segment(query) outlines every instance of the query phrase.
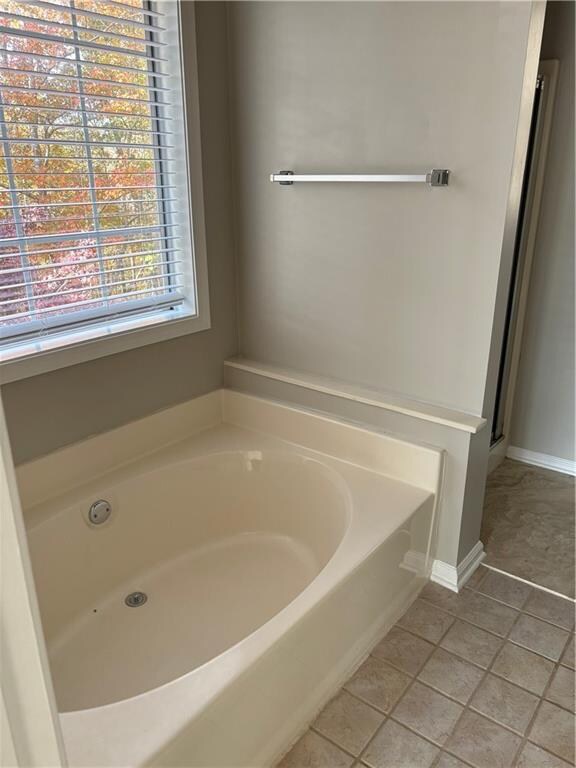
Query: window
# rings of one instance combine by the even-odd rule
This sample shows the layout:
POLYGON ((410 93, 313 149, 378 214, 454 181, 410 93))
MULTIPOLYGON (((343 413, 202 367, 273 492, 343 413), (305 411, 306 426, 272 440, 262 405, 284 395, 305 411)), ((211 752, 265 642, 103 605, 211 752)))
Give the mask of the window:
MULTIPOLYGON (((152 340, 195 330, 193 326, 177 322, 195 317, 198 328, 206 327, 206 317, 199 318, 199 258, 193 259, 190 197, 182 70, 180 59, 178 5, 174 2, 151 3, 145 0, 0 0, 0 358, 4 363, 48 353, 168 323, 173 330, 148 338, 152 340)), ((83 354, 81 359, 148 342, 143 337, 115 347, 108 344, 83 354)), ((43 370, 78 361, 78 354, 67 360, 43 364, 43 370)), ((194 205, 195 235, 198 230, 194 205)))

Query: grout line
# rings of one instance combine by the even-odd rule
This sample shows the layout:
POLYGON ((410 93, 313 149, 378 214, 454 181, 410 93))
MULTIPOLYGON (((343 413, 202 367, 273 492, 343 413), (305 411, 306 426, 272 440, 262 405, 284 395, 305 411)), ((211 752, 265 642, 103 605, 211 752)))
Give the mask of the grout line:
POLYGON ((542 658, 547 660, 551 662, 551 663, 555 665, 560 663, 560 659, 556 659, 538 652, 528 646, 524 645, 518 641, 509 638, 508 642, 524 650, 534 653, 542 658))
MULTIPOLYGON (((352 692, 346 688, 343 688, 348 694, 358 701, 376 711, 380 715, 384 716, 385 720, 389 718, 391 710, 387 711, 379 707, 372 702, 370 702, 359 695, 352 692)), ((411 686, 413 679, 407 685, 400 695, 401 699, 411 686)), ((384 723, 380 724, 383 725, 384 723)))
POLYGON ((572 603, 576 603, 576 599, 570 597, 554 590, 518 576, 509 572, 483 562, 482 565, 489 570, 496 572, 523 583, 527 584, 535 588, 553 595, 560 598, 567 600, 572 603))
MULTIPOLYGON (((398 698, 398 699, 392 706, 384 722, 365 746, 358 758, 360 760, 383 727, 387 721, 391 718, 394 711, 397 706, 404 698, 417 680, 417 674, 411 678, 411 679, 408 685, 398 698)), ((403 723, 398 723, 425 740, 432 744, 437 748, 441 749, 443 748, 429 739, 414 731, 409 726, 405 726, 403 723)), ((441 641, 453 625, 452 623, 444 632, 436 643, 430 643, 437 647, 439 642, 441 641)), ((393 722, 397 722, 394 719, 393 722)))
MULTIPOLYGON (((574 624, 569 628, 551 619, 543 617, 535 613, 526 607, 532 596, 531 592, 527 595, 521 606, 515 606, 495 596, 473 587, 464 587, 480 595, 488 598, 504 606, 520 612, 544 622, 569 632, 574 632, 574 624)), ((548 592, 553 596, 558 597, 576 605, 576 601, 556 593, 548 592)), ((540 587, 533 586, 532 589, 537 589, 542 591, 540 587)), ((523 582, 529 585, 529 582, 523 582)), ((428 600, 425 597, 421 599, 428 600)))
POLYGON ((527 610, 524 610, 521 612, 530 617, 538 620, 548 624, 559 629, 562 629, 570 634, 574 634, 575 629, 574 623, 569 627, 558 623, 551 620, 538 615, 527 610))
MULTIPOLYGON (((520 606, 513 605, 487 592, 483 592, 481 588, 489 574, 485 573, 478 583, 474 586, 469 585, 469 583, 465 584, 464 587, 487 597, 493 600, 516 610, 523 611, 527 603, 533 594, 529 591, 520 606)), ((497 569, 492 569, 502 575, 508 576, 509 575, 502 571, 497 571, 497 569)), ((531 586, 534 589, 541 589, 527 582, 525 582, 527 586, 531 586)))
MULTIPOLYGON (((461 716, 453 727, 447 740, 447 744, 454 735, 467 712, 471 712, 497 725, 507 731, 513 734, 521 739, 517 749, 513 756, 512 765, 516 763, 518 757, 527 737, 515 731, 505 724, 490 718, 472 708, 471 703, 476 693, 488 677, 492 672, 493 666, 500 653, 505 646, 505 642, 510 642, 509 637, 521 614, 520 611, 504 637, 500 648, 494 655, 487 667, 483 676, 474 690, 465 706, 461 716)), ((525 730, 525 734, 528 734, 532 725, 532 719, 528 724, 525 730)), ((535 716, 541 703, 537 702, 533 717, 535 716)), ((548 683, 549 684, 552 677, 552 674, 548 683)))
MULTIPOLYGON (((513 610, 521 612, 546 623, 569 632, 574 632, 574 624, 569 628, 550 619, 541 616, 535 613, 526 607, 533 594, 529 593, 525 599, 521 606, 514 606, 488 593, 480 591, 479 588, 484 581, 484 577, 476 587, 471 587, 465 586, 460 594, 467 590, 474 592, 495 602, 513 610)), ((534 589, 547 592, 552 595, 563 599, 576 606, 576 601, 561 595, 545 590, 528 582, 523 582, 530 586, 534 589)), ((419 596, 419 598, 436 605, 428 598, 419 596)), ((507 576, 506 572, 498 571, 497 572, 507 576)), ((450 611, 443 607, 442 610, 450 611)))
MULTIPOLYGON (((503 637, 503 635, 499 635, 495 632, 464 617, 459 614, 457 608, 456 610, 445 608, 437 604, 425 597, 421 598, 421 599, 430 605, 468 623, 473 624, 479 628, 484 630, 497 637, 503 637)), ((515 608, 484 593, 477 593, 473 590, 466 588, 459 594, 461 595, 466 591, 473 592, 494 602, 517 613, 522 613, 521 609, 515 608)))
MULTIPOLYGON (((412 686, 412 683, 419 682, 434 691, 448 698, 463 707, 462 703, 438 691, 414 676, 390 711, 386 712, 354 693, 343 687, 341 691, 343 690, 355 699, 368 707, 384 718, 383 722, 377 727, 375 732, 357 756, 353 754, 350 750, 344 747, 329 736, 325 734, 312 724, 309 729, 346 753, 357 761, 361 761, 361 757, 364 753, 369 745, 388 720, 392 719, 393 722, 401 726, 415 735, 421 738, 442 751, 447 751, 446 749, 406 724, 392 718, 391 713, 393 710, 412 686)), ((453 757, 458 757, 454 753, 453 757)))
POLYGON ((510 608, 517 611, 525 612, 525 606, 530 598, 530 592, 524 601, 521 606, 516 606, 506 602, 503 600, 495 596, 477 589, 469 588, 470 590, 479 595, 490 599, 505 607, 510 608))
MULTIPOLYGON (((493 719, 474 709, 470 706, 475 694, 485 681, 489 674, 492 674, 492 669, 495 662, 506 642, 513 642, 508 638, 522 613, 516 609, 512 609, 516 611, 517 615, 504 637, 496 635, 488 630, 484 630, 501 641, 500 647, 486 668, 483 668, 473 662, 473 666, 483 670, 483 674, 474 689, 465 705, 457 701, 450 696, 433 688, 417 678, 424 666, 419 671, 391 709, 389 714, 384 722, 391 719, 430 743, 441 750, 448 753, 461 760, 462 758, 446 746, 453 736, 467 712, 471 712, 498 726, 518 738, 520 738, 520 742, 514 755, 513 764, 515 764, 519 756, 521 750, 528 739, 528 735, 532 727, 535 718, 540 708, 542 701, 544 701, 543 697, 551 683, 553 676, 560 661, 554 663, 554 660, 547 659, 555 664, 555 668, 551 674, 546 687, 541 697, 536 696, 533 692, 526 691, 538 699, 532 718, 526 727, 524 734, 519 733, 505 724, 493 719), (413 686, 416 681, 448 699, 458 704, 463 708, 460 716, 455 723, 445 741, 443 745, 439 745, 419 732, 415 731, 409 726, 397 720, 394 716, 395 710, 413 686)), ((464 619, 432 603, 428 603, 439 610, 480 629, 485 629, 464 619)), ((441 643, 455 623, 452 623, 435 644, 435 648, 442 648, 441 643)), ((384 725, 383 723, 361 753, 358 759, 360 760, 374 738, 384 725)), ((569 636, 563 649, 563 654, 570 640, 569 636)), ((511 685, 517 685, 506 680, 498 675, 499 679, 503 679, 511 685)), ((472 663, 457 654, 452 654, 457 657, 472 663)), ((435 762, 440 759, 440 754, 435 760, 435 762)), ((521 686, 515 686, 524 690, 521 686)), ((416 635, 412 631, 411 634, 416 635)), ((443 649, 450 653, 447 649, 443 649)))
MULTIPOLYGON (((382 663, 386 664, 391 667, 395 670, 411 678, 415 676, 413 674, 403 669, 387 659, 377 656, 372 653, 370 653, 368 658, 372 657, 378 661, 382 663)), ((350 694, 363 701, 358 695, 352 693, 350 694)), ((377 709, 374 704, 369 705, 377 709)), ((415 635, 412 636, 417 637, 419 639, 423 639, 415 635)))
MULTIPOLYGON (((484 683, 490 673, 494 663, 503 648, 508 637, 520 615, 518 612, 518 615, 511 625, 506 635, 502 638, 500 647, 484 670, 484 673, 464 707, 460 717, 456 722, 446 740, 446 744, 450 741, 456 732, 462 721, 468 712, 475 712, 475 710, 471 709, 470 705, 476 693, 484 683)), ((513 733, 515 733, 501 723, 497 724, 513 733)), ((481 717, 483 716, 479 713, 475 713, 481 717)), ((518 736, 517 732, 515 735, 518 736)))
MULTIPOLYGON (((555 665, 561 665, 571 669, 568 665, 562 662, 562 658, 567 646, 574 631, 565 628, 541 618, 512 607, 502 603, 513 610, 518 614, 508 632, 504 636, 498 635, 494 632, 479 625, 468 619, 461 617, 455 612, 442 607, 419 595, 417 599, 421 599, 429 605, 436 609, 448 614, 456 619, 486 632, 501 641, 502 645, 496 654, 493 660, 494 661, 501 651, 506 642, 530 652, 550 662, 555 665), (569 636, 561 654, 559 659, 555 659, 524 645, 509 637, 514 626, 522 614, 535 618, 555 628, 567 632, 569 636)), ((479 664, 461 655, 456 651, 447 649, 440 645, 440 640, 437 645, 458 658, 463 660, 484 671, 486 669, 479 664)), ((414 631, 397 624, 396 626, 421 640, 426 639, 419 635, 414 631)), ((534 695, 539 695, 517 683, 511 683, 534 695)), ((488 595, 481 594, 489 599, 500 603, 488 595)), ((499 678, 506 680, 507 679, 497 673, 493 672, 499 678)))
MULTIPOLYGON (((501 645, 494 657, 494 661, 497 658, 506 643, 509 643, 514 646, 535 654, 537 656, 553 664, 561 664, 570 670, 571 668, 564 664, 562 664, 561 657, 558 662, 532 649, 528 648, 509 638, 508 635, 504 637, 497 635, 493 632, 477 625, 470 621, 451 613, 450 615, 456 620, 450 627, 451 629, 457 621, 467 624, 487 633, 496 639, 501 641, 501 645)), ((472 660, 461 655, 456 650, 448 649, 440 645, 441 641, 433 647, 438 648, 473 666, 483 672, 486 672, 487 668, 472 660)), ((426 639, 411 630, 398 625, 400 629, 420 640, 426 639)), ((389 664, 399 671, 410 674, 400 668, 395 666, 393 663, 379 657, 374 657, 389 664)), ((538 696, 534 692, 515 682, 513 684, 531 694, 538 696)), ((493 671, 491 673, 500 678, 509 682, 506 678, 493 671)), ((439 610, 444 610, 435 604, 431 603, 429 604, 439 610)), ((421 669, 418 673, 420 674, 421 669)), ((432 642, 428 640, 427 642, 432 642)))
POLYGON ((560 660, 571 640, 570 636, 568 637, 559 659, 555 664, 555 666, 541 695, 532 717, 527 727, 521 743, 515 755, 512 765, 516 765, 521 753, 527 742, 533 743, 540 748, 563 759, 565 759, 548 748, 545 748, 535 742, 532 742, 529 737, 535 722, 544 702, 546 701, 545 697, 560 666, 560 660))
MULTIPOLYGON (((386 659, 374 655, 373 651, 392 628, 376 643, 366 659, 372 657, 407 676, 409 681, 406 687, 392 707, 386 712, 360 696, 348 690, 346 685, 356 672, 352 674, 335 695, 344 691, 385 718, 357 756, 311 725, 309 729, 341 750, 347 755, 353 758, 354 765, 362 765, 363 756, 389 719, 438 749, 439 753, 434 760, 433 765, 437 764, 444 752, 466 763, 464 759, 446 746, 453 736, 466 713, 471 712, 521 739, 511 764, 515 766, 526 743, 530 742, 529 735, 547 693, 558 669, 562 664, 562 658, 572 638, 572 632, 537 616, 533 617, 569 634, 558 660, 551 659, 543 654, 521 645, 510 639, 511 632, 522 615, 532 616, 522 610, 509 605, 471 587, 466 588, 512 610, 517 614, 506 634, 502 636, 477 624, 418 595, 416 599, 421 599, 427 604, 455 619, 435 643, 396 622, 394 626, 420 640, 424 640, 433 646, 433 651, 415 674, 410 673, 386 659), (416 682, 462 707, 462 712, 451 729, 442 746, 394 717, 395 710, 416 682), (483 684, 490 673, 511 685, 536 697, 538 701, 531 719, 522 734, 503 723, 471 707, 471 703, 476 693, 483 684), (434 652, 439 648, 480 670, 483 674, 465 704, 450 695, 438 690, 418 677, 434 652), (541 696, 493 672, 493 665, 507 643, 521 647, 555 664, 541 696), (486 668, 440 645, 448 633, 454 626, 457 621, 461 621, 489 634, 500 641, 499 648, 486 668)), ((561 757, 547 748, 535 745, 549 754, 561 757)), ((567 712, 573 713, 554 702, 548 702, 567 712)), ((479 587, 485 577, 478 582, 479 587)))
MULTIPOLYGON (((500 635, 495 632, 480 625, 471 620, 464 617, 455 612, 447 610, 433 603, 429 603, 431 606, 448 614, 456 620, 472 626, 491 635, 493 637, 501 641, 507 640, 508 638, 509 631, 504 635, 500 635)), ((461 656, 456 651, 449 651, 453 654, 483 669, 486 669, 476 662, 472 662, 461 656)), ((511 626, 511 629, 516 622, 520 613, 519 611, 511 626)), ((445 648, 444 648, 444 650, 450 650, 445 648)))
MULTIPOLYGON (((318 730, 314 725, 310 725, 308 731, 316 734, 349 756, 355 761, 359 759, 357 755, 356 755, 347 748, 343 746, 337 742, 331 737, 318 730)), ((380 727, 379 725, 377 731, 380 727)))
POLYGON ((433 768, 438 765, 441 759, 443 754, 454 757, 457 761, 461 763, 468 768, 474 768, 471 763, 467 762, 463 758, 459 757, 454 753, 447 750, 442 747, 440 752, 430 767, 433 768))
MULTIPOLYGON (((477 593, 480 595, 496 603, 516 612, 518 615, 522 614, 542 622, 550 626, 561 630, 570 634, 574 634, 574 626, 570 629, 549 620, 528 612, 525 610, 516 608, 500 601, 493 597, 484 593, 477 593)), ((485 631, 498 638, 508 637, 509 632, 504 635, 499 635, 492 630, 482 626, 469 619, 462 616, 455 610, 445 608, 433 602, 429 598, 419 596, 418 598, 437 609, 445 612, 458 619, 485 631)), ((530 648, 526 648, 533 652, 556 663, 556 660, 530 648)), ((510 642, 525 648, 517 641, 510 639, 510 642)), ((516 624, 517 616, 514 622, 516 624)))

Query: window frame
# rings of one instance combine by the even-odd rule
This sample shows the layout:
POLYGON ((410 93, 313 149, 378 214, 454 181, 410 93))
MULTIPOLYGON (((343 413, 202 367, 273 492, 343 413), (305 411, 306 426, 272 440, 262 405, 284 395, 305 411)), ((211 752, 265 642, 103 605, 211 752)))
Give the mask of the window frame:
POLYGON ((151 344, 206 330, 211 327, 206 244, 200 124, 195 11, 195 2, 187 2, 185 25, 182 18, 182 0, 173 0, 162 5, 171 39, 178 39, 178 46, 166 46, 165 52, 171 57, 169 68, 174 77, 179 79, 183 114, 182 124, 184 133, 179 139, 183 154, 182 170, 177 181, 178 191, 189 203, 182 207, 181 227, 190 234, 184 238, 182 257, 186 264, 185 292, 189 300, 175 309, 145 310, 141 313, 113 318, 102 318, 78 327, 16 342, 10 341, 0 347, 0 383, 3 384, 151 344))

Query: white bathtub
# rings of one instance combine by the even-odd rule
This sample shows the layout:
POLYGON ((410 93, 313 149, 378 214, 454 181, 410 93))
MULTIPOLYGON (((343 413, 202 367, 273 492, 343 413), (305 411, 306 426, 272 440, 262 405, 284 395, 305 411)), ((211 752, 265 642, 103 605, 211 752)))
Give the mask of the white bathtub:
POLYGON ((427 575, 441 465, 440 453, 318 415, 223 390, 35 462, 20 471, 34 572, 69 763, 74 766, 243 766, 270 765, 276 760, 417 593, 427 575), (111 502, 112 516, 100 526, 89 525, 87 511, 97 498, 111 502), (127 607, 124 597, 138 590, 149 598, 141 607, 127 607))

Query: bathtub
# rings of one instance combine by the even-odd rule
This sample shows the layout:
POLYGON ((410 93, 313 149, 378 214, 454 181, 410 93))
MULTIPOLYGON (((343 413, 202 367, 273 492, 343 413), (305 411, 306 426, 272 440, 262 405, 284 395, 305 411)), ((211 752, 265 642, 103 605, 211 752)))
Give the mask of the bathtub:
POLYGON ((417 594, 428 575, 442 465, 441 453, 318 414, 223 390, 56 453, 20 468, 19 478, 38 597, 68 760, 72 766, 266 766, 276 761, 417 594), (90 505, 102 499, 110 503, 110 517, 96 526, 89 521, 90 505))

